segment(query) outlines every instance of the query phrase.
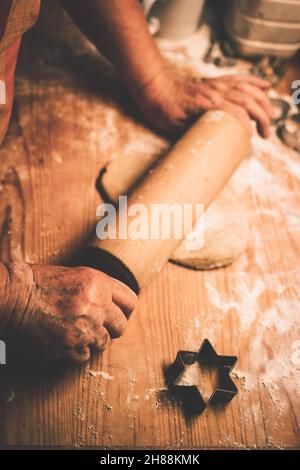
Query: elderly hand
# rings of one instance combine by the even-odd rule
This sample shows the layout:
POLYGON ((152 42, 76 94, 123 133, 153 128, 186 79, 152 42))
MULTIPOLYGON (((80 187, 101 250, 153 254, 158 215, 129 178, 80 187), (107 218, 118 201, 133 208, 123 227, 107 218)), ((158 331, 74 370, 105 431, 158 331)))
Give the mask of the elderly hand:
POLYGON ((250 119, 256 121, 259 133, 264 137, 268 137, 270 123, 273 116, 273 110, 266 93, 270 86, 269 82, 254 76, 244 75, 233 75, 213 78, 192 77, 172 68, 164 70, 139 91, 135 97, 138 104, 146 118, 154 127, 171 134, 181 131, 200 115, 206 111, 214 109, 222 109, 236 116, 251 133, 252 129, 250 119))
POLYGON ((32 351, 47 358, 65 359, 80 363, 87 361, 90 357, 92 351, 102 351, 106 346, 111 338, 116 338, 123 334, 127 324, 127 319, 136 304, 137 296, 126 285, 96 270, 85 267, 68 268, 59 266, 37 265, 30 265, 23 263, 12 263, 7 266, 7 297, 4 303, 9 313, 9 322, 7 326, 11 332, 15 331, 20 334, 32 351))

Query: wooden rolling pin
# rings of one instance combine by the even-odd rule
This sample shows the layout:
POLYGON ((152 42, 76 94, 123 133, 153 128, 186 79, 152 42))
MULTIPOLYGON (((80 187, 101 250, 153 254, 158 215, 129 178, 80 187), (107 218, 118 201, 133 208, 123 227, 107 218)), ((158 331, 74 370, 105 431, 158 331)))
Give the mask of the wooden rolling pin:
MULTIPOLYGON (((204 115, 186 132, 165 157, 159 161, 157 165, 131 194, 128 200, 128 209, 134 204, 144 204, 150 210, 151 204, 203 204, 205 208, 209 205, 228 180, 244 158, 249 155, 250 147, 250 136, 244 127, 235 117, 222 111, 209 111, 204 115)), ((137 294, 163 266, 174 252, 181 240, 175 238, 165 239, 108 239, 100 240, 95 236, 83 254, 82 264, 97 268, 129 285, 137 294)), ((192 229, 196 221, 196 213, 188 230, 192 229)))

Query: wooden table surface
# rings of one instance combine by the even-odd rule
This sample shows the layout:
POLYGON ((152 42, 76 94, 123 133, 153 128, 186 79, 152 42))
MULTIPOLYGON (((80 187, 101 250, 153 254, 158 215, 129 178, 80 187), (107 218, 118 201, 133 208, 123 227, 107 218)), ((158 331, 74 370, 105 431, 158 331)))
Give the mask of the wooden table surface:
MULTIPOLYGON (((299 329, 300 231, 299 154, 288 151, 275 136, 267 143, 256 137, 254 155, 239 169, 238 184, 241 198, 245 199, 251 225, 248 250, 232 267, 206 272, 190 271, 169 263, 142 294, 125 335, 111 344, 108 350, 81 369, 44 368, 18 356, 1 368, 0 415, 0 446, 55 446, 78 447, 93 446, 143 448, 232 448, 299 447, 300 333, 299 329), (220 354, 237 354, 239 361, 232 375, 240 392, 225 409, 209 409, 200 417, 188 419, 177 401, 168 394, 164 379, 164 368, 173 361, 178 349, 197 350, 204 338, 208 338, 220 354)), ((0 252, 2 260, 25 260, 29 262, 65 263, 83 244, 94 228, 96 207, 100 201, 94 184, 100 167, 109 159, 135 152, 142 156, 162 152, 168 144, 162 137, 153 133, 144 125, 117 78, 57 9, 44 2, 44 11, 37 27, 25 37, 18 67, 15 107, 9 133, 0 153, 0 252)), ((8 358, 13 357, 8 344, 8 358)))

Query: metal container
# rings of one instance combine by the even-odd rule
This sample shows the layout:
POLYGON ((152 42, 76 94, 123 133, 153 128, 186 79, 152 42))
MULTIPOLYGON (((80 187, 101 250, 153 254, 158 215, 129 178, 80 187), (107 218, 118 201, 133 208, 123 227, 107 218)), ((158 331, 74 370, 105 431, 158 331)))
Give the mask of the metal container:
MULTIPOLYGON (((231 11, 229 18, 230 27, 232 32, 238 36, 256 41, 272 42, 277 43, 295 43, 300 42, 300 22, 292 22, 274 21, 248 16, 243 13, 239 7, 238 2, 236 5, 231 11)), ((299 9, 300 7, 300 1, 299 3, 299 9)))
POLYGON ((294 54, 300 47, 300 21, 294 21, 300 17, 300 0, 252 0, 251 2, 247 0, 234 0, 227 16, 226 21, 226 27, 239 54, 243 56, 272 55, 283 57, 288 57, 294 54), (289 21, 291 14, 289 9, 292 5, 295 14, 293 21, 289 21))
POLYGON ((284 44, 278 44, 270 42, 256 41, 248 39, 243 38, 231 33, 229 29, 229 34, 239 55, 243 57, 248 58, 256 57, 264 55, 270 55, 279 57, 286 58, 293 56, 297 51, 300 47, 300 43, 284 44))
POLYGON ((245 15, 268 20, 272 21, 295 22, 300 22, 300 0, 241 0, 239 5, 241 10, 245 15))
POLYGON ((161 38, 172 39, 181 39, 193 35, 197 30, 200 22, 205 0, 157 0, 148 13, 148 18, 152 24, 156 24, 156 36, 161 38))
POLYGON ((300 152, 300 114, 296 114, 291 116, 283 123, 283 124, 281 128, 279 129, 279 133, 284 142, 290 147, 299 152, 300 152))

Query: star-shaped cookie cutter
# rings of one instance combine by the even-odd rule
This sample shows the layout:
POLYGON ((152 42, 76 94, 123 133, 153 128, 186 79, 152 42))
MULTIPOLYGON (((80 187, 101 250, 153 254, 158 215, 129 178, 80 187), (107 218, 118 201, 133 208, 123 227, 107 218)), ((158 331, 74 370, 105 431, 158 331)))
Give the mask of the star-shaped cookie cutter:
POLYGON ((169 389, 171 393, 179 397, 190 413, 195 414, 202 414, 208 406, 215 406, 224 405, 230 402, 238 392, 237 388, 230 376, 230 373, 236 363, 238 358, 235 356, 230 356, 218 355, 209 341, 206 338, 202 343, 198 352, 183 351, 179 351, 174 362, 166 371, 166 378, 169 389), (202 366, 211 369, 217 369, 217 385, 206 402, 202 395, 199 386, 195 384, 184 385, 180 384, 180 381, 189 366, 197 362, 202 366))

